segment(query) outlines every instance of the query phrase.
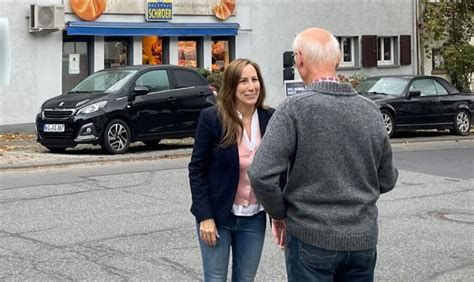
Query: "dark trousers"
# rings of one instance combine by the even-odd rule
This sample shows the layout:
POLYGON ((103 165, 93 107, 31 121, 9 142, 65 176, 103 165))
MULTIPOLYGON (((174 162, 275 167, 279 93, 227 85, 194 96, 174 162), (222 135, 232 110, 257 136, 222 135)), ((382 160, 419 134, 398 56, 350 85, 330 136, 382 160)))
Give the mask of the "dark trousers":
POLYGON ((362 251, 334 251, 322 249, 302 242, 292 235, 287 234, 285 246, 285 254, 288 278, 288 281, 352 281, 373 281, 377 255, 376 248, 362 251))

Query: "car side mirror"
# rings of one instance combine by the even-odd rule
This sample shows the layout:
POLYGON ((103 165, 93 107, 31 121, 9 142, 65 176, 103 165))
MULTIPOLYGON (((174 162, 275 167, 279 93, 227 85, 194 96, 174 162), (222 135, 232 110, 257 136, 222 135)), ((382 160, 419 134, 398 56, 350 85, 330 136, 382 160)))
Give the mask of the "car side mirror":
POLYGON ((150 89, 148 87, 144 86, 135 86, 133 92, 133 96, 137 96, 144 95, 148 94, 150 91, 150 89))
POLYGON ((412 98, 413 97, 417 97, 421 96, 421 91, 417 90, 413 90, 415 91, 409 91, 408 95, 408 99, 412 98))

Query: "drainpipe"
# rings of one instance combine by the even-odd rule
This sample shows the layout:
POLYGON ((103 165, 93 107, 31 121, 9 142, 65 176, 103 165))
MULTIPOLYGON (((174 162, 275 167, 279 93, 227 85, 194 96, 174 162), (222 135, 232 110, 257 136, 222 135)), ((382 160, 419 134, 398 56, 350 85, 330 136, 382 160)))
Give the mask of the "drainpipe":
POLYGON ((424 75, 424 67, 425 69, 424 63, 425 55, 426 55, 422 49, 423 43, 420 34, 421 15, 422 11, 422 5, 421 0, 415 0, 417 1, 413 1, 414 5, 415 13, 415 17, 416 17, 414 25, 414 31, 416 35, 416 54, 417 60, 416 58, 417 66, 417 74, 422 75, 424 75))

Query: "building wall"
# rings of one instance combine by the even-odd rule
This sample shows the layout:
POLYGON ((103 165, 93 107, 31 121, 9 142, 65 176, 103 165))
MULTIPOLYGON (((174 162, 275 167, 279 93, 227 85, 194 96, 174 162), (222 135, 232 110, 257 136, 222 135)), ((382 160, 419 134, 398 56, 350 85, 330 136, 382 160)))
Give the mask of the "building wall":
POLYGON ((294 37, 297 33, 306 28, 316 26, 327 29, 337 36, 358 36, 360 41, 361 35, 393 36, 402 35, 412 35, 412 65, 390 68, 378 68, 343 70, 337 72, 346 75, 357 73, 364 73, 368 75, 395 74, 416 74, 415 43, 414 28, 413 24, 415 15, 413 1, 409 0, 357 0, 335 1, 324 0, 318 1, 292 0, 284 1, 265 1, 239 0, 238 12, 243 11, 242 7, 248 7, 250 21, 249 46, 251 57, 261 65, 264 77, 267 83, 269 97, 268 101, 272 106, 280 103, 285 97, 283 90, 283 70, 282 55, 284 51, 291 50, 291 45, 294 37))
MULTIPOLYGON (((311 1, 301 0, 279 0, 275 1, 253 0, 237 0, 236 14, 226 21, 240 23, 239 33, 236 38, 236 57, 246 57, 256 61, 261 66, 267 89, 268 96, 267 105, 276 106, 286 97, 283 90, 283 52, 291 50, 292 40, 297 33, 308 27, 317 26, 327 29, 338 36, 357 36, 360 40, 362 35, 392 36, 411 35, 412 63, 407 66, 342 69, 338 72, 347 76, 354 73, 363 73, 369 75, 394 74, 415 74, 417 69, 414 23, 415 12, 412 0, 346 0, 342 1, 328 0, 311 1)), ((36 33, 28 33, 28 22, 29 4, 55 4, 60 5, 65 1, 17 1, 3 0, 0 4, 0 17, 7 17, 10 22, 10 31, 12 35, 12 65, 10 85, 0 87, 0 126, 15 124, 32 123, 42 102, 49 98, 60 94, 62 87, 62 32, 36 33)), ((104 14, 97 20, 102 21, 131 21, 144 22, 144 15, 104 14)), ((94 70, 103 69, 103 37, 94 37, 94 51, 95 55, 94 70)), ((220 22, 213 16, 173 16, 173 22, 220 22)), ((135 63, 140 63, 141 39, 136 37, 133 42, 136 51, 133 55, 135 63)), ((177 62, 176 46, 170 46, 170 63, 177 62)), ((79 20, 72 14, 66 14, 66 20, 79 20)), ((204 66, 210 66, 210 56, 205 56, 204 66)), ((177 38, 170 38, 170 45, 177 42, 177 38)), ((204 45, 205 50, 209 50, 210 46, 204 45)), ((359 47, 359 61, 361 56, 359 47)))
MULTIPOLYGON (((36 114, 39 110, 41 103, 48 98, 60 94, 61 90, 62 37, 61 32, 55 32, 42 35, 38 34, 29 34, 28 29, 29 2, 23 1, 4 1, 0 2, 0 17, 4 17, 8 18, 9 22, 11 42, 11 76, 9 85, 0 85, 0 125, 27 123, 33 122, 36 114)), ((44 1, 45 4, 61 4, 61 1, 44 1)))

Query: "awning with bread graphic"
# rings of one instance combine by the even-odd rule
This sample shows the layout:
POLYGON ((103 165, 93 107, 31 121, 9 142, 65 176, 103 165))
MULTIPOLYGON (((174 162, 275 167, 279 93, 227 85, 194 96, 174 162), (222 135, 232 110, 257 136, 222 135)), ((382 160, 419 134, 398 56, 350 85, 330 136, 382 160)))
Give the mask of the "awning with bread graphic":
MULTIPOLYGON (((78 16, 81 20, 88 21, 93 21, 100 17, 103 14, 113 14, 144 15, 147 7, 147 0, 68 0, 64 0, 65 12, 68 13, 73 13, 78 16)), ((236 0, 166 0, 172 2, 173 10, 173 15, 212 15, 223 21, 227 20, 230 16, 235 14, 236 10, 236 0)), ((154 0, 159 1, 163 0, 154 0)))

